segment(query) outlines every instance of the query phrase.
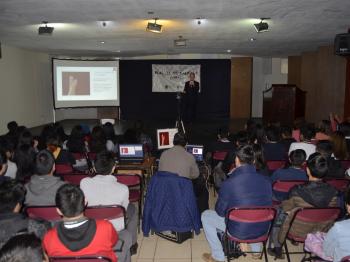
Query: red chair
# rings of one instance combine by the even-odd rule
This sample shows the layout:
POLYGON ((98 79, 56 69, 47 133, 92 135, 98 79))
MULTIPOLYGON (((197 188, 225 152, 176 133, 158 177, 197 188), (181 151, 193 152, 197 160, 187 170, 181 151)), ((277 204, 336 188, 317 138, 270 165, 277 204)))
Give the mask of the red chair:
POLYGON ((340 161, 342 166, 345 170, 346 170, 350 168, 350 160, 342 160, 340 161))
POLYGON ((281 168, 284 168, 286 164, 286 161, 284 160, 268 160, 270 161, 266 161, 266 164, 268 168, 270 171, 274 171, 281 168))
POLYGON ((86 217, 99 220, 111 220, 120 218, 124 218, 124 223, 126 223, 126 212, 124 207, 120 205, 102 205, 98 206, 90 206, 86 207, 84 213, 86 217))
POLYGON ((69 164, 56 164, 55 167, 56 174, 60 175, 64 174, 68 174, 73 173, 73 167, 69 164))
POLYGON ((274 196, 279 200, 277 201, 273 201, 275 202, 274 205, 277 205, 281 203, 279 202, 287 198, 290 190, 294 187, 298 185, 304 184, 308 181, 300 180, 292 180, 286 181, 278 180, 273 183, 272 187, 274 194, 274 196))
POLYGON ((214 161, 221 161, 225 160, 226 157, 228 153, 228 151, 215 151, 214 150, 213 155, 212 157, 214 161))
POLYGON ((347 257, 342 258, 341 262, 350 262, 350 256, 345 256, 347 257))
POLYGON ((34 219, 41 219, 49 221, 57 221, 61 220, 61 216, 59 215, 57 211, 56 206, 30 206, 26 208, 25 211, 29 218, 34 219))
MULTIPOLYGON (((291 230, 295 221, 299 220, 305 223, 311 224, 332 223, 337 219, 341 213, 341 209, 337 207, 330 207, 328 208, 300 208, 295 212, 288 229, 286 236, 282 245, 284 247, 288 262, 290 262, 290 254, 294 254, 305 253, 303 252, 289 252, 286 239, 289 239, 295 242, 305 243, 306 236, 298 236, 294 234, 291 230)), ((313 233, 311 232, 304 232, 307 233, 313 233)))
POLYGON ((140 232, 140 221, 142 214, 142 210, 143 190, 143 180, 141 175, 135 174, 115 174, 116 177, 118 182, 125 185, 129 187, 129 201, 133 203, 136 202, 138 203, 138 229, 140 232))
POLYGON ((325 179, 325 182, 330 185, 337 189, 339 191, 344 192, 348 187, 350 183, 350 180, 346 179, 325 179))
MULTIPOLYGON (((225 239, 225 245, 229 251, 229 240, 234 241, 238 243, 258 243, 263 242, 263 249, 260 258, 261 260, 263 253, 266 261, 268 261, 266 246, 266 243, 269 237, 270 232, 276 215, 276 210, 272 207, 238 207, 236 208, 232 208, 227 212, 226 219, 226 228, 225 235, 227 236, 225 239), (253 239, 241 239, 229 234, 228 229, 228 221, 248 223, 252 223, 252 227, 254 228, 256 223, 265 222, 269 223, 267 231, 262 235, 253 239)), ((228 254, 227 257, 228 262, 230 261, 230 254, 228 254)))
POLYGON ((87 177, 92 177, 92 176, 87 174, 81 173, 73 173, 69 174, 63 174, 62 176, 64 181, 69 182, 67 183, 73 184, 79 186, 80 186, 80 184, 81 180, 87 177))
POLYGON ((95 162, 96 158, 97 154, 93 152, 89 152, 87 155, 89 160, 93 162, 94 160, 95 162))
POLYGON ((50 257, 49 260, 51 262, 111 262, 111 260, 109 258, 101 256, 95 255, 97 256, 89 256, 71 257, 50 257))

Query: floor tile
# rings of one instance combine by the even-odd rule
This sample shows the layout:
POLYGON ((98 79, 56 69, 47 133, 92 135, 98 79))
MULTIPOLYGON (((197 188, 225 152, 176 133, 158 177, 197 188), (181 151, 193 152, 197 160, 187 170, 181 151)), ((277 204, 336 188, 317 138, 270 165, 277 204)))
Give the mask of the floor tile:
POLYGON ((154 262, 191 262, 191 259, 155 259, 154 262))
POLYGON ((205 234, 203 230, 204 229, 202 229, 199 235, 194 234, 194 239, 193 237, 192 241, 198 241, 196 240, 201 241, 206 240, 205 234))
POLYGON ((197 258, 201 258, 203 253, 210 253, 210 249, 207 241, 203 240, 201 241, 192 241, 191 246, 192 244, 192 257, 193 259, 197 258))
POLYGON ((139 259, 153 259, 154 257, 157 244, 157 240, 149 241, 148 241, 144 239, 142 242, 138 256, 139 259))
POLYGON ((155 255, 155 259, 161 259, 165 258, 170 259, 191 259, 191 243, 189 239, 181 244, 179 244, 169 241, 158 241, 155 255))

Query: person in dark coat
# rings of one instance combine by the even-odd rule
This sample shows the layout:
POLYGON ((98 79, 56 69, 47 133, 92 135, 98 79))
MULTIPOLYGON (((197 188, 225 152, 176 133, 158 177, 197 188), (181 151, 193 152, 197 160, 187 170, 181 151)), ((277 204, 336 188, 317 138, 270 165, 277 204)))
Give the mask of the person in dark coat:
POLYGON ((195 73, 191 72, 189 75, 190 80, 185 83, 184 92, 183 90, 184 108, 184 120, 187 122, 192 122, 195 120, 196 116, 196 111, 197 105, 198 95, 200 88, 199 82, 195 80, 195 73))

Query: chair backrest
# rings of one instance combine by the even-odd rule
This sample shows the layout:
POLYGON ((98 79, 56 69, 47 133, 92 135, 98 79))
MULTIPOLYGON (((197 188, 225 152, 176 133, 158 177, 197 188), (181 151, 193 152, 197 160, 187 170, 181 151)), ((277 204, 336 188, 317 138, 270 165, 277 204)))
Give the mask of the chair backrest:
POLYGON ((293 220, 298 220, 309 223, 320 223, 332 221, 336 220, 339 216, 341 212, 341 209, 337 207, 328 207, 326 208, 301 208, 296 211, 293 220))
POLYGON ((345 170, 346 170, 350 168, 350 160, 342 160, 340 161, 342 166, 345 170))
POLYGON ((56 209, 56 206, 30 206, 25 209, 25 211, 30 219, 41 219, 49 221, 56 221, 61 220, 61 216, 58 213, 56 209))
POLYGON ((89 218, 100 220, 110 220, 125 217, 126 212, 124 207, 120 205, 116 205, 104 206, 100 205, 102 206, 91 206, 86 208, 84 212, 85 216, 89 218))
POLYGON ((213 154, 212 158, 214 159, 212 160, 221 161, 225 160, 225 159, 228 153, 228 151, 214 151, 213 154))
POLYGON ((49 260, 51 262, 111 262, 111 260, 109 258, 101 256, 95 255, 97 256, 89 256, 71 257, 50 257, 49 260))
POLYGON ((77 185, 79 186, 82 179, 86 178, 87 177, 91 177, 91 175, 80 173, 75 173, 71 174, 63 174, 62 176, 64 181, 65 181, 72 184, 77 185))
POLYGON ((337 189, 339 191, 345 191, 348 187, 350 183, 350 180, 346 179, 326 179, 325 182, 330 185, 337 189))
POLYGON ((343 258, 342 257, 341 262, 349 262, 350 260, 350 256, 347 256, 343 258))
POLYGON ((274 171, 281 168, 284 168, 286 164, 286 161, 284 160, 270 160, 266 161, 267 168, 271 171, 274 171))
POLYGON ((140 175, 136 174, 115 174, 116 177, 118 182, 122 184, 127 185, 129 187, 141 185, 142 181, 142 177, 140 175))
POLYGON ((56 174, 69 174, 73 172, 73 167, 69 164, 56 164, 55 167, 56 174))
POLYGON ((298 180, 290 180, 288 181, 278 180, 274 182, 272 186, 274 191, 286 193, 288 193, 294 186, 302 184, 304 184, 308 181, 298 180))
POLYGON ((93 152, 89 152, 88 155, 89 160, 91 161, 95 161, 96 159, 97 154, 93 152))

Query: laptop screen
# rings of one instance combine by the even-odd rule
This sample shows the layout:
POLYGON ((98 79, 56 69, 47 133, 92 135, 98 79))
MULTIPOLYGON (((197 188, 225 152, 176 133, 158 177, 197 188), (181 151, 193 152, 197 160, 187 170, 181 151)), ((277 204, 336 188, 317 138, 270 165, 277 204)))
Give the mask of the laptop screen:
POLYGON ((202 162, 203 160, 203 146, 201 145, 187 145, 186 148, 187 152, 188 152, 194 156, 197 162, 202 162))
POLYGON ((143 148, 142 144, 122 144, 120 145, 119 146, 119 155, 121 160, 126 159, 140 159, 140 160, 144 158, 144 155, 143 148))

